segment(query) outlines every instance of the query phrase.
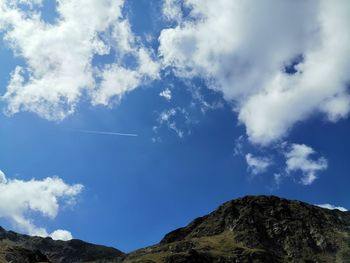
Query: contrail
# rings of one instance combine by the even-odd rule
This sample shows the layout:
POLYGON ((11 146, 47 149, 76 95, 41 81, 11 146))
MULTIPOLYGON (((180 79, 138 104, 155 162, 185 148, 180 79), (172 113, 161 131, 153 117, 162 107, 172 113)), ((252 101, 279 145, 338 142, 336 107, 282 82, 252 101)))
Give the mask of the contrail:
POLYGON ((71 130, 74 131, 83 133, 96 134, 105 135, 120 136, 137 137, 139 136, 136 134, 124 133, 112 132, 102 131, 86 130, 71 130))

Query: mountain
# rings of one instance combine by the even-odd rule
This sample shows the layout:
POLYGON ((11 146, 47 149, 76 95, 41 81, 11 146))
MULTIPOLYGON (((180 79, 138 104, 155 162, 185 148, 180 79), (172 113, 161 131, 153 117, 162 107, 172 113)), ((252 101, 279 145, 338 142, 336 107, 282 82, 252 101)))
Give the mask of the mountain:
POLYGON ((56 241, 51 239, 50 237, 44 238, 18 234, 12 231, 7 231, 0 227, 0 263, 8 262, 15 263, 32 263, 43 262, 62 263, 85 262, 119 262, 125 255, 120 251, 114 248, 91 244, 83 241, 74 239, 69 241, 56 241))
POLYGON ((31 237, 17 234, 0 228, 0 262, 26 263, 43 262, 91 262, 156 263, 204 263, 208 262, 227 263, 277 263, 282 262, 309 263, 334 262, 345 263, 350 262, 350 212, 342 212, 338 210, 328 210, 298 201, 292 201, 272 196, 249 196, 224 203, 219 208, 208 215, 195 219, 187 226, 168 233, 158 244, 126 254, 116 249, 90 244, 79 240, 63 241, 54 241, 50 238, 31 237))
POLYGON ((125 262, 165 262, 170 263, 199 262, 204 263, 209 262, 226 263, 261 262, 266 263, 289 262, 304 263, 337 262, 341 263, 350 262, 350 213, 337 210, 328 210, 298 201, 292 201, 272 196, 249 196, 224 203, 216 210, 208 215, 196 219, 187 226, 168 233, 158 245, 136 251, 128 255, 125 262))

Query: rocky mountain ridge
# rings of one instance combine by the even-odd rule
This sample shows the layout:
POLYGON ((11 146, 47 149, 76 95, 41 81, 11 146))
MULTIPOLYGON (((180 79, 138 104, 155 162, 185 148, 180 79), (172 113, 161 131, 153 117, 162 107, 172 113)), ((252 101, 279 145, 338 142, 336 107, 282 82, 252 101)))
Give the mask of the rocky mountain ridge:
POLYGON ((54 241, 50 238, 29 237, 0 229, 0 262, 52 262, 56 263, 73 262, 96 262, 175 263, 204 263, 208 262, 227 263, 259 263, 300 262, 309 263, 334 262, 345 263, 350 262, 350 212, 342 212, 338 210, 328 210, 298 201, 293 201, 273 196, 246 196, 223 204, 217 209, 208 215, 195 219, 187 226, 168 233, 158 244, 126 254, 116 249, 89 244, 79 240, 63 241, 54 241), (16 255, 21 256, 21 261, 17 260, 16 255), (22 260, 25 256, 27 261, 22 260), (3 256, 5 261, 1 261, 3 256))
POLYGON ((49 237, 45 238, 39 237, 35 237, 24 235, 11 231, 7 231, 0 227, 0 263, 6 262, 17 263, 32 263, 43 262, 62 263, 85 262, 119 262, 125 255, 124 253, 114 248, 92 244, 79 240, 75 239, 68 241, 56 241, 49 237))

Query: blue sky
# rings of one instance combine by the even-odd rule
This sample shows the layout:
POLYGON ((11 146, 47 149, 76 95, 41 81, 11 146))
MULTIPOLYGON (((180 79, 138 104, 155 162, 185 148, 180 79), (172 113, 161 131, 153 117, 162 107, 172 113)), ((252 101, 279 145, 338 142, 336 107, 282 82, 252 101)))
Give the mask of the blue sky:
POLYGON ((350 209, 348 191, 350 166, 348 159, 350 146, 348 114, 350 110, 348 90, 350 81, 350 38, 347 28, 350 7, 347 1, 307 1, 303 3, 267 1, 264 6, 228 0, 212 1, 160 1, 75 1, 63 0, 59 7, 55 1, 18 1, 11 6, 7 0, 0 0, 0 89, 1 93, 0 138, 0 225, 20 232, 62 239, 76 238, 116 247, 124 251, 129 251, 158 242, 165 233, 187 224, 196 217, 210 212, 224 201, 251 194, 271 194, 316 204, 328 204, 350 209), (133 134, 138 136, 124 136, 105 132, 133 134), (269 7, 274 6, 276 13, 272 16, 269 7))

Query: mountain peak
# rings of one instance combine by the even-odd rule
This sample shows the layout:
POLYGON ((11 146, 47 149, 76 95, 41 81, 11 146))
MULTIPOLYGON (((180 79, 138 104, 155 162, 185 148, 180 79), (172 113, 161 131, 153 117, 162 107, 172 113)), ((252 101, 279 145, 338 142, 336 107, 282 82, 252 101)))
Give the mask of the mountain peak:
POLYGON ((173 257, 175 252, 186 254, 187 261, 173 261, 177 262, 236 262, 230 260, 234 258, 241 261, 237 262, 254 262, 248 260, 257 260, 255 262, 334 262, 338 258, 349 260, 340 262, 350 262, 350 249, 349 235, 350 217, 349 213, 345 213, 338 210, 328 210, 299 201, 288 200, 274 196, 247 196, 223 203, 216 210, 209 214, 195 219, 187 226, 173 231, 165 235, 158 246, 152 247, 153 251, 171 252, 168 256, 173 257), (188 251, 196 252, 195 256, 188 251), (171 250, 176 247, 175 251, 171 250))

